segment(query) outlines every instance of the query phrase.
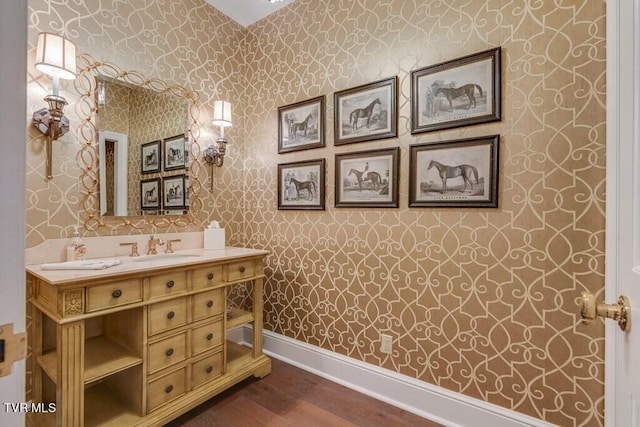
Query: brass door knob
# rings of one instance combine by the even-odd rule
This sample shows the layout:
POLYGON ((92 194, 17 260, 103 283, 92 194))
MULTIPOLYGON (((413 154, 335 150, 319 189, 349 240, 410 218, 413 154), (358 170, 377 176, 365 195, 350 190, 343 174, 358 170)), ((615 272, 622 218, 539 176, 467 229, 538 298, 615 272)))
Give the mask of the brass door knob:
POLYGON ((609 318, 615 320, 623 331, 628 332, 631 327, 631 309, 629 299, 624 295, 619 297, 617 303, 613 304, 596 303, 594 294, 582 291, 580 299, 580 313, 584 323, 590 323, 598 317, 609 318))

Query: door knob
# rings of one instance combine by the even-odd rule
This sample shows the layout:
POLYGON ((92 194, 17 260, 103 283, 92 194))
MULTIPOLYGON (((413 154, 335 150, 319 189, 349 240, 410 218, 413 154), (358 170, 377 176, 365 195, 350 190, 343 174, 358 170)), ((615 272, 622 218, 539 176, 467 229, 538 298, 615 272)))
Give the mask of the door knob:
POLYGON ((599 317, 610 318, 616 321, 621 329, 627 333, 631 327, 631 309, 629 299, 624 295, 619 297, 617 303, 613 304, 596 303, 594 294, 582 291, 580 299, 580 313, 584 323, 589 323, 599 317))

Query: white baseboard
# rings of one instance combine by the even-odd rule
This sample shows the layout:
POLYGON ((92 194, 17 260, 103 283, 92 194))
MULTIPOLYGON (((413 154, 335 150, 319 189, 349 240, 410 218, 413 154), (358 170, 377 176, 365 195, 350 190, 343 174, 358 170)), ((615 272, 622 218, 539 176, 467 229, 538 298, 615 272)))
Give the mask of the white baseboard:
MULTIPOLYGON (((264 331, 264 352, 271 357, 280 360, 357 391, 443 425, 454 427, 521 427, 525 426, 548 427, 553 425, 541 420, 492 404, 441 388, 389 370, 354 359, 269 331, 264 331)), ((228 338, 233 341, 247 345, 252 343, 252 326, 244 326, 228 332, 228 338)))

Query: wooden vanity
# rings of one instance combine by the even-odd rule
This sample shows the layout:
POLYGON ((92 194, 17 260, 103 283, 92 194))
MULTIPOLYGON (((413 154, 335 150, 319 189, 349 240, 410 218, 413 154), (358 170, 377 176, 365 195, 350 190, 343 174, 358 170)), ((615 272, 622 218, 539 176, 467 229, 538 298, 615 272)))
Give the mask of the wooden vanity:
POLYGON ((264 259, 268 251, 229 247, 218 251, 190 250, 187 254, 175 253, 175 257, 149 257, 138 262, 126 257, 123 264, 103 270, 43 270, 38 266, 27 266, 27 282, 32 321, 28 331, 32 354, 31 367, 33 373, 32 402, 55 403, 55 412, 29 414, 27 422, 34 426, 141 426, 162 425, 250 376, 263 377, 271 372, 271 361, 262 352, 264 259), (229 330, 248 323, 253 325, 253 342, 251 348, 229 341, 226 334, 229 330), (228 297, 236 285, 251 294, 252 307, 228 307, 228 297))

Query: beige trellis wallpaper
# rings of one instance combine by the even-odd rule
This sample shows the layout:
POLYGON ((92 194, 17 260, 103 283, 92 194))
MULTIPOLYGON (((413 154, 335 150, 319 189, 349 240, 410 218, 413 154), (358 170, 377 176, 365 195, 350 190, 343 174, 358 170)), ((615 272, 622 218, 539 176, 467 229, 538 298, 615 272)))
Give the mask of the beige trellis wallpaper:
MULTIPOLYGON (((203 123, 209 123, 211 101, 224 96, 235 104, 231 151, 223 169, 214 171, 215 191, 209 193, 208 168, 201 171, 205 193, 201 222, 220 217, 230 225, 234 243, 268 249, 265 317, 267 328, 290 337, 563 426, 602 426, 604 401, 604 341, 602 324, 583 326, 578 321, 575 299, 583 289, 602 294, 604 277, 605 105, 605 1, 599 0, 540 2, 521 0, 381 1, 299 0, 245 30, 199 0, 176 2, 148 1, 144 5, 104 0, 78 2, 31 0, 30 41, 42 30, 55 30, 73 38, 82 50, 140 72, 185 84, 197 91, 203 101, 203 123), (410 135, 410 71, 496 46, 502 46, 503 118, 499 123, 410 135), (408 208, 409 145, 500 133, 500 207, 496 209, 408 208), (333 92, 395 75, 399 77, 399 138, 333 147, 333 92), (339 209, 334 207, 334 154, 385 147, 400 147, 400 209, 339 209), (327 207, 325 211, 277 211, 276 164, 318 158, 327 159, 327 207), (327 94, 327 147, 277 155, 277 107, 327 94), (379 353, 380 332, 394 336, 393 355, 379 353)), ((55 144, 55 181, 44 183, 41 140, 30 132, 28 166, 27 246, 32 246, 49 237, 65 237, 77 220, 76 141, 70 134, 55 144)), ((30 71, 29 102, 39 105, 48 81, 30 71)), ((108 233, 133 234, 140 230, 106 229, 108 233)))

